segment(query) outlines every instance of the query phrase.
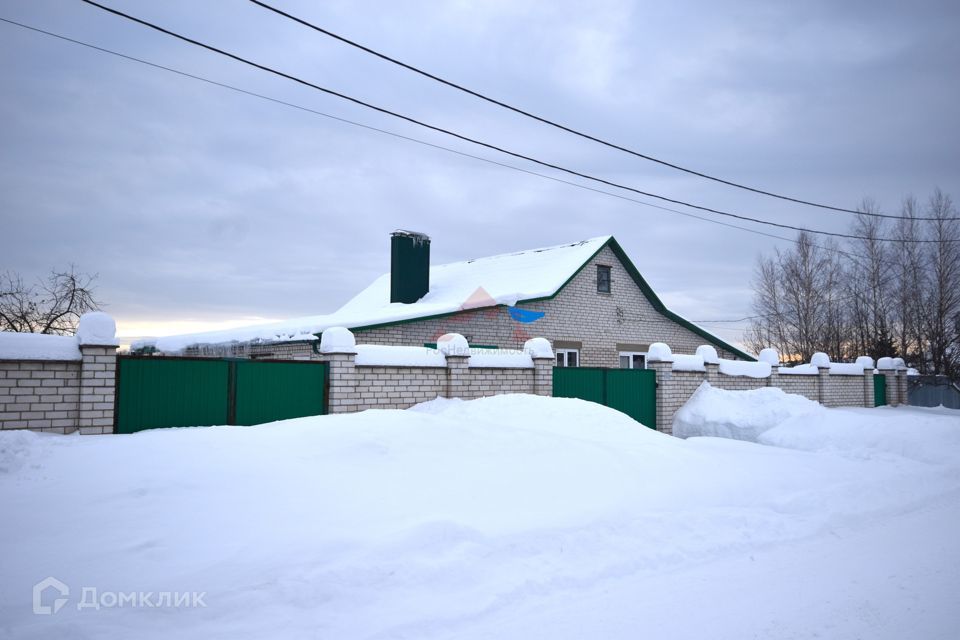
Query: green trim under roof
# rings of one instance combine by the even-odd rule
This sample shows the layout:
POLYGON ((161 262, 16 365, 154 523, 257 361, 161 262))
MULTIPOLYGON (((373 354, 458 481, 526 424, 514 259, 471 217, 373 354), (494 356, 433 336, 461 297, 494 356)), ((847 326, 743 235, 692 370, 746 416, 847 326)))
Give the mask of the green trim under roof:
MULTIPOLYGON (((607 240, 551 295, 517 301, 518 304, 552 300, 605 248, 609 247, 621 262, 637 286, 656 311, 713 344, 748 361, 756 361, 755 357, 729 344, 700 327, 673 312, 666 307, 642 276, 615 238, 612 236, 607 240)), ((357 331, 368 330, 426 320, 452 316, 464 312, 462 310, 452 312, 421 316, 407 319, 355 327, 350 330, 357 331)), ((495 305, 502 308, 508 305, 495 305)))

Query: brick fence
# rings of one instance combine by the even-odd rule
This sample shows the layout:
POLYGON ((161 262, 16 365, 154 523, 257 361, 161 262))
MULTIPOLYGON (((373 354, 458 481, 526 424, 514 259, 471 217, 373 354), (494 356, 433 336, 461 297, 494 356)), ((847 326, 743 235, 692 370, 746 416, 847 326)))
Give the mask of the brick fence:
MULTIPOLYGON (((85 335, 83 319, 77 337, 24 334, 8 337, 4 344, 24 345, 20 357, 13 358, 17 350, 0 352, 0 429, 28 429, 45 432, 95 434, 112 433, 114 422, 116 359, 117 346, 112 335, 85 335)), ((106 321, 116 330, 112 320, 104 314, 90 314, 90 319, 101 324, 106 321)))
MULTIPOLYGON (((470 349, 462 335, 449 334, 441 338, 437 349, 355 344, 354 335, 345 329, 325 331, 319 350, 310 357, 329 363, 328 409, 331 414, 376 409, 401 409, 439 397, 470 399, 512 392, 552 396, 554 358, 549 342, 539 337, 526 342, 523 351, 489 353, 470 349)), ((113 432, 117 361, 116 346, 107 339, 91 341, 82 337, 33 336, 34 343, 15 358, 10 350, 0 349, 0 429, 26 429, 64 433, 100 434, 113 432)), ((874 406, 874 362, 868 358, 858 359, 857 365, 836 365, 822 358, 815 364, 784 368, 765 349, 758 364, 720 360, 712 346, 699 347, 697 355, 674 356, 667 346, 659 343, 651 346, 647 365, 656 371, 657 429, 671 434, 673 416, 704 381, 724 390, 747 390, 770 386, 814 400, 826 406, 874 406)), ((906 370, 901 359, 881 358, 876 367, 885 384, 887 404, 894 406, 907 402, 906 370)))
MULTIPOLYGON (((671 435, 674 415, 684 405, 703 382, 724 390, 749 390, 764 387, 777 387, 788 393, 801 395, 828 407, 874 407, 874 362, 869 358, 859 358, 856 364, 831 364, 824 354, 815 354, 813 361, 817 363, 790 368, 780 367, 776 353, 771 350, 764 350, 758 363, 731 363, 719 359, 713 346, 701 346, 695 356, 674 356, 667 345, 661 343, 652 346, 647 365, 656 371, 657 430, 671 435), (725 364, 733 370, 729 374, 722 370, 725 364)), ((877 370, 884 378, 888 406, 896 406, 906 401, 906 368, 901 359, 881 358, 877 370)))
POLYGON ((554 359, 548 343, 541 338, 528 341, 524 350, 502 354, 479 354, 482 364, 474 364, 466 340, 458 334, 449 334, 441 337, 437 353, 427 348, 355 345, 353 334, 344 329, 325 331, 319 354, 315 358, 329 363, 330 371, 328 385, 329 413, 355 412, 370 409, 402 409, 439 397, 469 399, 502 394, 521 393, 552 396, 552 375, 554 359), (544 348, 536 352, 530 345, 538 340, 544 348), (361 365, 357 363, 358 350, 363 357, 361 365))

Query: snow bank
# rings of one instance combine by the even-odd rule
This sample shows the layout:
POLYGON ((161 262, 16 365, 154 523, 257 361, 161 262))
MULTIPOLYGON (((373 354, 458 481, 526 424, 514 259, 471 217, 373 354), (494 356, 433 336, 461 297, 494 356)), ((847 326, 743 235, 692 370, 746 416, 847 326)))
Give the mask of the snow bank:
POLYGON ((446 357, 437 350, 424 347, 401 346, 365 345, 356 345, 355 350, 355 364, 362 366, 399 366, 422 367, 446 367, 446 357))
POLYGON ((498 351, 490 352, 492 350, 477 349, 473 349, 468 363, 470 367, 509 368, 534 368, 534 363, 532 357, 529 353, 519 351, 514 353, 498 351))
POLYGON ((30 360, 77 361, 82 359, 79 345, 118 346, 115 320, 109 315, 102 312, 90 312, 81 316, 75 336, 62 336, 42 334, 7 332, 0 332, 0 360, 30 360))
POLYGON ((813 367, 824 368, 829 367, 831 363, 829 357, 826 353, 822 352, 817 352, 812 355, 810 363, 813 367))
POLYGON ((955 465, 960 463, 960 415, 951 420, 934 409, 911 408, 908 420, 891 408, 869 409, 851 409, 836 409, 837 420, 810 420, 794 416, 759 436, 758 443, 806 451, 840 453, 846 456, 864 459, 899 457, 920 462, 955 465))
POLYGON ((877 369, 882 370, 891 370, 896 368, 894 363, 894 359, 890 357, 882 357, 877 360, 877 369))
POLYGON ((109 314, 102 312, 90 312, 82 315, 79 321, 76 336, 81 345, 118 346, 119 342, 116 337, 116 322, 109 314))
POLYGON ((811 364, 801 364, 791 367, 779 367, 779 373, 783 375, 819 375, 818 367, 811 364))
MULTIPOLYGON (((717 438, 676 439, 649 430, 614 410, 581 400, 515 395, 471 401, 437 400, 408 411, 376 411, 298 419, 258 426, 155 430, 126 436, 68 437, 0 431, 0 504, 6 526, 0 528, 4 575, 0 583, 0 619, 5 638, 310 638, 676 638, 952 638, 956 633, 959 552, 956 539, 960 469, 956 412, 911 409, 825 410, 797 417, 794 430, 764 432, 777 447, 717 438), (121 593, 204 592, 205 608, 119 606, 77 610, 84 585, 121 593), (31 588, 49 574, 70 585, 69 603, 53 616, 32 613, 31 588)), ((738 432, 742 418, 760 429, 758 413, 771 416, 789 399, 750 401, 759 394, 740 392, 749 400, 715 402, 706 419, 722 412, 738 432)))
POLYGON ((673 360, 672 371, 686 371, 705 372, 705 361, 702 355, 683 355, 680 354, 671 356, 673 360))
POLYGON ((862 362, 857 362, 855 363, 830 363, 830 367, 829 369, 830 375, 851 375, 864 376, 864 366, 862 362))
POLYGON ((765 378, 770 376, 771 372, 771 366, 768 362, 759 361, 755 362, 721 359, 719 362, 719 372, 731 376, 742 376, 754 378, 765 378))
POLYGON ((867 356, 861 356, 856 359, 855 363, 859 365, 865 369, 873 369, 875 366, 874 361, 871 357, 867 356))
POLYGON ((821 414, 825 409, 817 403, 798 395, 788 394, 776 387, 767 387, 745 391, 729 391, 715 388, 704 381, 687 402, 675 415, 673 423, 673 435, 683 438, 709 436, 756 442, 760 435, 788 419, 797 416, 815 416, 821 414))
POLYGON ((0 332, 0 360, 41 360, 64 361, 77 361, 82 359, 77 337, 27 333, 0 332))

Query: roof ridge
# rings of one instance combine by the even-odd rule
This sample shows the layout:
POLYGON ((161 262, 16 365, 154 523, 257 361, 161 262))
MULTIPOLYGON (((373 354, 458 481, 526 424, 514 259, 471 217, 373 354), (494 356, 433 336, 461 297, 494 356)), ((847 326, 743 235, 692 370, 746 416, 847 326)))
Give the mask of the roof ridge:
POLYGON ((439 268, 454 265, 474 263, 480 261, 511 257, 527 254, 536 253, 579 246, 601 241, 605 242, 612 238, 612 235, 605 235, 586 239, 543 247, 532 248, 480 257, 434 265, 430 268, 439 268))

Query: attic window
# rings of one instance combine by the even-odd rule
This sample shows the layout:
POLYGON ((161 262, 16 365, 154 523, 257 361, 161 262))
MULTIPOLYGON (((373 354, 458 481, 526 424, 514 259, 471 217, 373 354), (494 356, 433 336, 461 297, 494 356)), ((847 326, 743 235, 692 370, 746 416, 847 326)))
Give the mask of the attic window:
POLYGON ((599 265, 597 267, 597 291, 600 293, 611 293, 611 266, 599 265))

